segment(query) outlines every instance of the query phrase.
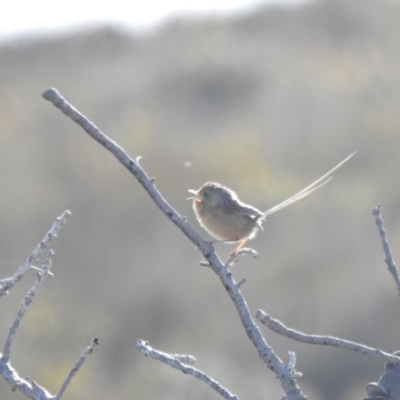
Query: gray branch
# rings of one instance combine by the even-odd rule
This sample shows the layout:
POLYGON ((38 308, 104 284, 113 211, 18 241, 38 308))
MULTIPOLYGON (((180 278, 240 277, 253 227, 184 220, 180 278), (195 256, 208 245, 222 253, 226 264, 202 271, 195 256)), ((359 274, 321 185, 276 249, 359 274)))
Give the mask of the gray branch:
POLYGON ((4 379, 9 383, 13 390, 18 390, 26 396, 35 400, 51 400, 55 398, 45 389, 40 386, 35 382, 31 382, 27 379, 22 379, 17 372, 11 365, 10 358, 11 347, 16 333, 22 319, 28 307, 32 302, 43 282, 45 278, 49 273, 54 252, 51 249, 47 254, 39 272, 38 271, 36 281, 23 300, 19 309, 16 317, 12 325, 4 347, 3 353, 0 358, 0 372, 4 379))
POLYGON ((57 394, 54 398, 55 400, 59 400, 61 398, 67 387, 70 383, 72 379, 78 371, 83 364, 86 359, 88 355, 92 354, 94 347, 98 345, 99 344, 99 340, 97 338, 93 338, 90 344, 84 351, 78 359, 64 381, 60 388, 58 393, 57 394))
POLYGON ((19 267, 16 273, 10 278, 1 281, 0 297, 6 293, 8 289, 12 288, 31 268, 37 271, 37 276, 35 282, 24 298, 17 313, 16 317, 9 331, 3 350, 3 354, 0 354, 0 373, 9 384, 13 390, 18 390, 27 397, 36 400, 60 400, 68 385, 85 360, 88 354, 92 353, 94 347, 99 343, 98 339, 93 339, 91 343, 79 358, 66 378, 56 396, 52 395, 47 390, 28 378, 22 379, 16 370, 11 365, 10 357, 13 341, 22 320, 28 308, 32 303, 47 275, 51 274, 50 270, 52 261, 54 254, 54 250, 49 250, 46 255, 42 264, 39 268, 32 265, 37 261, 48 244, 66 222, 67 217, 72 213, 65 211, 54 223, 44 238, 35 249, 23 266, 19 267))
POLYGON ((71 214, 71 212, 67 210, 60 216, 56 220, 50 229, 42 240, 34 250, 23 265, 18 268, 18 269, 12 277, 6 279, 0 280, 0 298, 5 294, 32 268, 34 263, 39 259, 42 253, 47 247, 50 241, 54 238, 65 223, 67 219, 71 214))
MULTIPOLYGON (((218 383, 203 372, 195 368, 189 366, 184 363, 180 358, 175 355, 171 355, 157 350, 152 348, 149 343, 143 340, 139 339, 136 344, 136 347, 142 351, 145 355, 150 357, 181 371, 185 374, 190 375, 207 384, 220 395, 225 399, 230 400, 238 400, 237 396, 232 394, 218 383)), ((193 362, 194 357, 190 356, 186 356, 193 362)))
POLYGON ((265 340, 260 330, 251 316, 248 306, 240 291, 240 287, 233 278, 228 265, 224 265, 217 255, 212 245, 206 241, 191 228, 184 217, 172 208, 157 189, 154 183, 154 179, 149 178, 145 171, 140 167, 138 158, 134 159, 130 158, 122 148, 110 139, 82 114, 73 107, 60 95, 56 89, 48 89, 41 95, 62 111, 66 115, 82 127, 84 131, 113 154, 137 179, 157 206, 200 250, 208 262, 210 267, 220 280, 237 309, 241 322, 249 338, 257 350, 260 357, 274 373, 286 394, 282 400, 305 400, 306 398, 297 383, 294 374, 279 358, 265 340))
POLYGON ((23 394, 27 397, 36 400, 53 400, 54 398, 47 390, 41 387, 34 382, 29 382, 29 380, 21 378, 11 365, 11 364, 2 358, 0 358, 0 373, 4 378, 10 385, 13 390, 17 389, 23 394))
POLYGON ((4 347, 3 352, 2 358, 8 362, 10 355, 12 343, 18 328, 22 319, 25 314, 28 307, 32 302, 37 293, 44 281, 44 280, 49 272, 51 265, 52 259, 54 256, 54 251, 50 250, 47 254, 42 266, 41 270, 37 274, 37 279, 35 283, 24 298, 18 311, 14 322, 11 327, 4 347))
POLYGON ((373 348, 342 339, 329 336, 311 335, 303 333, 287 327, 279 321, 266 314, 263 310, 259 310, 256 315, 256 317, 260 322, 271 330, 277 333, 294 340, 305 343, 331 346, 351 350, 365 354, 372 355, 395 364, 400 364, 400 357, 389 354, 378 349, 373 348))
POLYGON ((379 205, 373 209, 373 215, 375 218, 376 225, 378 226, 379 233, 381 238, 384 251, 386 257, 385 261, 388 266, 388 268, 394 279, 397 286, 398 294, 400 298, 400 278, 398 269, 394 261, 391 250, 383 223, 381 215, 381 204, 377 204, 379 205))

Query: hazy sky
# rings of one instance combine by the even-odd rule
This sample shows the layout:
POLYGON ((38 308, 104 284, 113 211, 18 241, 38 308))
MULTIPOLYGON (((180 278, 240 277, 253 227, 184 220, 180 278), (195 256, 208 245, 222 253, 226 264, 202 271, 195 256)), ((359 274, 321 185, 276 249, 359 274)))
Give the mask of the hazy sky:
POLYGON ((216 13, 224 15, 240 12, 246 12, 261 4, 298 4, 305 0, 163 0, 96 0, 70 0, 66 1, 48 0, 8 0, 2 5, 0 16, 0 37, 4 37, 9 35, 26 31, 61 28, 77 23, 103 21, 119 21, 129 24, 138 29, 149 28, 172 16, 177 16, 195 14, 216 13))

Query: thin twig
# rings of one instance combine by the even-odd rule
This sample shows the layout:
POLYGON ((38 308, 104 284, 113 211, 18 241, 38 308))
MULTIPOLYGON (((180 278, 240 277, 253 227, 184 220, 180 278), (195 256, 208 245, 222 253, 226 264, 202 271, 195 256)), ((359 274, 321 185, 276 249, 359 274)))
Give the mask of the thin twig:
POLYGON ((82 365, 86 359, 88 355, 92 353, 95 346, 99 345, 99 341, 98 338, 93 338, 90 344, 84 351, 78 359, 71 370, 61 386, 59 390, 59 391, 55 397, 55 400, 59 400, 61 398, 67 387, 70 383, 72 379, 79 370, 82 365))
POLYGON ((67 219, 72 213, 68 210, 58 217, 51 227, 42 240, 34 250, 23 265, 19 267, 15 274, 11 277, 6 279, 0 280, 0 298, 5 294, 30 270, 32 266, 40 257, 44 249, 46 249, 50 241, 54 238, 65 223, 67 219))
POLYGON ((37 275, 36 281, 23 300, 13 324, 10 329, 4 348, 3 354, 0 358, 0 373, 8 383, 9 383, 13 390, 17 389, 26 396, 35 400, 52 400, 55 398, 46 389, 34 382, 29 382, 29 379, 24 379, 20 377, 16 370, 15 371, 9 362, 12 343, 20 323, 26 311, 28 306, 32 303, 33 299, 37 293, 45 278, 49 273, 54 252, 51 249, 47 254, 45 259, 37 275))
POLYGON ((381 215, 381 204, 377 204, 379 205, 373 209, 373 215, 375 218, 376 225, 378 226, 379 233, 381 238, 384 251, 386 257, 385 261, 388 266, 388 268, 394 279, 397 286, 398 294, 400 298, 400 277, 398 269, 394 261, 391 250, 383 223, 381 215))
POLYGON ((130 158, 124 150, 102 132, 82 114, 73 107, 60 95, 56 89, 48 89, 41 95, 47 100, 51 102, 66 115, 78 124, 94 139, 108 150, 135 176, 154 202, 160 209, 200 250, 209 263, 211 269, 216 273, 237 309, 241 322, 249 338, 257 350, 260 357, 274 373, 279 380, 286 395, 283 400, 287 399, 306 400, 305 396, 298 385, 292 373, 273 351, 266 341, 252 317, 247 304, 229 270, 220 260, 211 244, 205 240, 190 227, 185 218, 181 216, 170 206, 157 189, 154 183, 154 179, 151 179, 135 160, 130 158))
POLYGON ((395 356, 377 349, 342 339, 330 336, 310 335, 303 333, 287 327, 284 324, 268 315, 264 311, 260 310, 256 313, 256 318, 264 325, 273 331, 284 336, 297 341, 310 344, 326 345, 351 350, 365 354, 372 355, 384 360, 397 364, 400 364, 400 357, 395 356))
POLYGON ((150 357, 181 371, 194 377, 210 386, 214 390, 225 399, 230 400, 238 400, 237 396, 230 393, 227 389, 222 386, 216 381, 203 372, 199 370, 189 366, 185 364, 178 358, 176 356, 165 353, 152 348, 149 343, 143 340, 139 339, 136 344, 136 347, 142 351, 145 355, 150 357))
POLYGON ((16 317, 10 329, 4 348, 2 358, 6 361, 8 361, 10 357, 11 348, 13 340, 18 328, 21 321, 28 307, 32 302, 48 273, 50 269, 53 256, 54 256, 54 250, 49 250, 44 261, 40 272, 37 273, 37 277, 36 281, 32 287, 24 298, 19 309, 16 317))
POLYGON ((8 336, 5 343, 3 353, 0 357, 0 373, 9 384, 14 391, 17 389, 27 397, 36 400, 59 400, 73 377, 79 369, 87 355, 91 353, 94 346, 98 344, 98 339, 93 339, 91 346, 88 347, 78 360, 62 385, 58 394, 54 396, 34 381, 30 382, 29 377, 21 378, 16 370, 11 366, 10 357, 11 349, 13 342, 15 336, 22 319, 44 281, 47 275, 51 275, 50 269, 54 255, 54 250, 49 250, 40 268, 31 265, 39 259, 43 251, 57 234, 66 221, 67 217, 72 213, 65 211, 54 223, 44 238, 35 249, 24 265, 20 267, 13 277, 1 281, 0 296, 3 295, 19 281, 29 269, 37 270, 37 277, 35 282, 24 298, 17 313, 15 320, 10 328, 8 336))
POLYGON ((302 377, 302 373, 298 371, 296 371, 296 353, 293 351, 289 351, 289 358, 288 367, 296 377, 302 377))

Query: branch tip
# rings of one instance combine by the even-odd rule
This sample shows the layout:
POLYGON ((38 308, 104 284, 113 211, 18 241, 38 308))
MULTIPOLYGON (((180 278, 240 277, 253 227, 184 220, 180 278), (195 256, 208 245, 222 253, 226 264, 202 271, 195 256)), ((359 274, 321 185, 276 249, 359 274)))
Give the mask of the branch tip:
POLYGON ((77 360, 69 373, 65 379, 58 392, 54 399, 54 400, 58 400, 61 398, 65 391, 67 387, 70 383, 72 379, 82 366, 88 355, 92 354, 95 346, 99 345, 100 342, 98 338, 93 338, 90 343, 88 347, 85 349, 77 360))
POLYGON ((48 89, 44 92, 42 93, 42 97, 47 100, 50 101, 58 97, 61 97, 58 91, 54 88, 49 88, 51 89, 48 89))
POLYGON ((236 285, 237 288, 239 289, 246 281, 246 280, 244 277, 243 279, 239 281, 236 285))

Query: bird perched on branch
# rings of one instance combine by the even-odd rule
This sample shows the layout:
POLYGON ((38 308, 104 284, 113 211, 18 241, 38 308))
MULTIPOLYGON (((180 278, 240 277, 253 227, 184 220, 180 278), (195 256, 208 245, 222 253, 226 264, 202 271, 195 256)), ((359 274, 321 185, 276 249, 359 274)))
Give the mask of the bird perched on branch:
POLYGON ((331 174, 351 158, 356 153, 352 153, 342 161, 318 179, 294 195, 275 206, 263 212, 252 206, 240 201, 236 193, 232 190, 216 182, 207 182, 198 190, 189 190, 194 196, 187 199, 193 201, 193 208, 200 225, 210 234, 219 241, 228 242, 239 242, 239 244, 230 255, 233 256, 243 247, 248 240, 254 238, 259 230, 263 229, 262 225, 267 216, 280 210, 304 198, 330 181, 331 174))

